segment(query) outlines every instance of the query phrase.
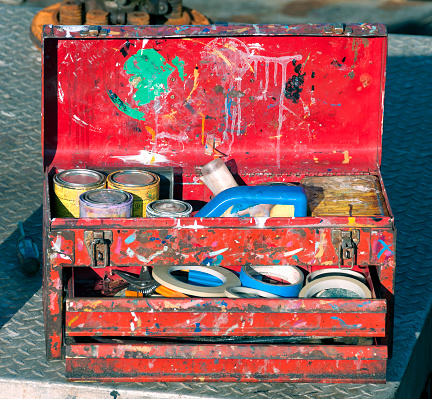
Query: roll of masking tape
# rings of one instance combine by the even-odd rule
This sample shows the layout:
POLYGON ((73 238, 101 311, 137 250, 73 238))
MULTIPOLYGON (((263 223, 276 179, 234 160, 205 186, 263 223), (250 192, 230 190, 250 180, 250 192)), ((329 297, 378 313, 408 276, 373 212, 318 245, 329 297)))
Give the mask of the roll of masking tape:
POLYGON ((298 295, 303 286, 304 276, 300 269, 294 266, 286 265, 282 265, 278 266, 242 266, 240 274, 240 280, 243 286, 271 293, 281 297, 298 297, 298 295), (279 283, 269 283, 262 280, 263 276, 267 276, 275 280, 283 280, 279 283))
POLYGON ((318 278, 305 285, 305 286, 300 292, 299 297, 304 298, 354 298, 367 299, 371 298, 371 292, 367 286, 361 282, 350 277, 338 276, 335 277, 331 276, 327 277, 318 278))
POLYGON ((226 288, 240 285, 240 280, 233 272, 218 266, 182 266, 163 265, 159 266, 154 266, 152 273, 153 278, 162 285, 176 291, 189 295, 201 297, 226 297, 225 292, 226 288), (191 270, 209 274, 221 280, 223 284, 216 286, 198 286, 180 281, 170 274, 176 271, 191 271, 191 270))
POLYGON ((358 272, 352 270, 335 268, 327 268, 325 269, 321 269, 313 272, 307 275, 305 283, 307 284, 319 278, 328 277, 338 277, 342 276, 349 277, 353 278, 365 284, 366 284, 366 279, 364 275, 358 272))
POLYGON ((255 289, 246 287, 242 287, 238 286, 240 287, 228 287, 225 291, 226 296, 229 298, 282 298, 278 296, 267 292, 255 289))

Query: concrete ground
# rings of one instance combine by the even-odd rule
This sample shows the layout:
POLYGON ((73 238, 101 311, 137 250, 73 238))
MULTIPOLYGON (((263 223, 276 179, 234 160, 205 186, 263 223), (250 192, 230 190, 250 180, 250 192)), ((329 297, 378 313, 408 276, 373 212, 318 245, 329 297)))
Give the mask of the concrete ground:
MULTIPOLYGON (((183 0, 184 5, 198 10, 214 21, 225 22, 252 23, 278 23, 282 24, 297 23, 354 22, 381 22, 386 24, 390 33, 397 33, 427 35, 432 35, 432 1, 397 0, 253 0, 183 0)), ((61 0, 0 0, 0 3, 30 6, 45 7, 61 0)))

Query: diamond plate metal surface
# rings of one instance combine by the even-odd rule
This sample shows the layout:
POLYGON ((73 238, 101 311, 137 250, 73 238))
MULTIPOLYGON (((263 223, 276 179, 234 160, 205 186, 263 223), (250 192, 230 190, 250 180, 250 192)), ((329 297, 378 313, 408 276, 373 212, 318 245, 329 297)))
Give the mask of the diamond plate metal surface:
POLYGON ((0 73, 3 78, 0 83, 0 328, 0 389, 0 397, 44 398, 48 397, 75 398, 201 398, 364 398, 371 397, 381 399, 397 397, 398 386, 405 383, 404 378, 407 368, 417 366, 410 357, 417 339, 416 333, 421 331, 432 302, 432 259, 428 255, 432 192, 429 187, 432 171, 430 160, 432 149, 432 136, 428 134, 432 123, 431 101, 432 81, 429 77, 432 66, 432 37, 390 36, 385 113, 382 171, 398 227, 398 239, 394 353, 388 364, 388 384, 298 384, 238 383, 132 383, 128 384, 88 383, 65 383, 64 378, 65 363, 61 361, 47 362, 45 356, 41 293, 41 272, 34 276, 26 276, 21 270, 15 254, 15 243, 19 235, 15 224, 22 219, 27 234, 33 237, 41 249, 42 203, 42 171, 40 149, 40 53, 33 48, 28 37, 28 27, 38 8, 0 5, 0 73))

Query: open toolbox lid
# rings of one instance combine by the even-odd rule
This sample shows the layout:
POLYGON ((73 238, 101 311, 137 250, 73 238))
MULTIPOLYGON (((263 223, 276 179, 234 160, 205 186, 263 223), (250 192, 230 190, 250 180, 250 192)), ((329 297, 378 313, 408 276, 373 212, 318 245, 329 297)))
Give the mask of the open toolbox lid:
POLYGON ((387 45, 386 28, 379 24, 291 25, 127 26, 92 27, 78 26, 45 26, 43 41, 43 97, 42 116, 44 168, 52 169, 140 166, 147 165, 176 167, 183 173, 196 173, 196 167, 206 164, 215 156, 224 156, 223 160, 234 159, 239 173, 281 173, 328 174, 374 173, 380 168, 385 70, 387 45))

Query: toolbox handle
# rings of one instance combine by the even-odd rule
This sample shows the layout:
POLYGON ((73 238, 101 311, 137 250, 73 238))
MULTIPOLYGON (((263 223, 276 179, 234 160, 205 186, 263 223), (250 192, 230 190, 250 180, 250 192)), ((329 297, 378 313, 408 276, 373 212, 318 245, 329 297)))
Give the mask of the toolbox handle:
POLYGON ((228 208, 237 204, 245 204, 252 206, 262 204, 269 204, 294 205, 294 217, 305 217, 307 214, 307 199, 305 191, 302 187, 296 186, 241 186, 229 188, 223 191, 217 195, 194 216, 199 217, 220 217, 228 208))

